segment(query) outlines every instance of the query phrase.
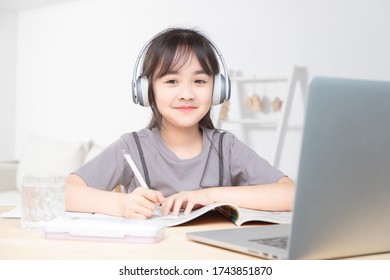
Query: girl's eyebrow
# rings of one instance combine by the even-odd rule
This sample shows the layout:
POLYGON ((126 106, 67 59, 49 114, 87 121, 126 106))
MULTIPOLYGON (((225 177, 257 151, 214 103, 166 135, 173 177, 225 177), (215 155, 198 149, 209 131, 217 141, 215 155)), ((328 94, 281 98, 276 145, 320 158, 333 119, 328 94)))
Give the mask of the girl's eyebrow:
MULTIPOLYGON (((192 73, 196 75, 203 74, 207 74, 207 72, 203 69, 199 69, 201 70, 197 70, 192 73)), ((179 72, 179 70, 169 70, 168 72, 163 75, 178 74, 179 72)))
POLYGON ((195 74, 207 74, 205 70, 203 69, 199 70, 198 70, 193 73, 195 74))

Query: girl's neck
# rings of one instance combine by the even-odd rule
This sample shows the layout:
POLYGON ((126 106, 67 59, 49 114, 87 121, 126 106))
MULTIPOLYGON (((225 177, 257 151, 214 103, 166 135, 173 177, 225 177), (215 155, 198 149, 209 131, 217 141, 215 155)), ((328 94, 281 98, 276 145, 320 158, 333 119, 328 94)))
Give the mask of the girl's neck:
POLYGON ((178 158, 183 159, 189 159, 194 157, 200 154, 202 150, 203 139, 202 132, 198 125, 193 127, 187 128, 179 127, 181 128, 171 127, 161 127, 160 132, 161 136, 166 145, 178 158))

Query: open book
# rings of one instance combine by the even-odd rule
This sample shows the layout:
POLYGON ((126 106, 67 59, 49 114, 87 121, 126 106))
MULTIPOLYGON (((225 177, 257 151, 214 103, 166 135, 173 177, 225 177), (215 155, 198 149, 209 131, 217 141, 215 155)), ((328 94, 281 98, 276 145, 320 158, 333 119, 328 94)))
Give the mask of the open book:
MULTIPOLYGON (((292 212, 283 212, 261 211, 238 207, 233 204, 223 203, 213 203, 193 211, 187 215, 181 212, 177 217, 171 214, 167 216, 162 216, 160 212, 156 210, 150 219, 153 220, 161 220, 167 227, 176 226, 188 222, 210 211, 216 210, 239 227, 241 224, 252 221, 256 221, 273 223, 286 224, 291 223, 292 216, 292 212)), ((74 212, 66 212, 66 216, 69 218, 105 219, 126 219, 121 217, 116 217, 103 214, 97 214, 74 212)), ((7 213, 3 213, 2 217, 7 218, 21 218, 21 206, 17 207, 7 213)))
POLYGON ((280 212, 262 211, 238 207, 236 205, 227 203, 213 203, 193 211, 187 215, 181 213, 177 216, 171 215, 166 216, 162 216, 157 210, 150 219, 154 219, 164 221, 167 227, 179 225, 190 221, 210 211, 215 210, 224 216, 238 226, 242 225, 244 223, 252 221, 257 221, 273 223, 286 224, 291 223, 292 216, 292 212, 280 212))

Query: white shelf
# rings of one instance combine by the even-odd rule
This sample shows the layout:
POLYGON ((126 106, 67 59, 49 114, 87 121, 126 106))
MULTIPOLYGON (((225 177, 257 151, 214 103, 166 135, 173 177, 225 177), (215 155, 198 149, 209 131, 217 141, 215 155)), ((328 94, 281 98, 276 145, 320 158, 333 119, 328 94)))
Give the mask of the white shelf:
MULTIPOLYGON (((242 118, 244 119, 228 119, 219 121, 222 123, 231 124, 249 125, 254 126, 261 128, 268 129, 274 129, 278 127, 279 123, 280 122, 274 121, 263 121, 256 119, 242 118)), ((292 129, 302 129, 302 125, 288 125, 287 128, 292 129)))
MULTIPOLYGON (((272 76, 234 77, 230 77, 231 84, 236 86, 247 83, 253 84, 260 83, 286 83, 287 85, 286 91, 284 95, 282 108, 280 113, 275 120, 267 118, 263 119, 253 116, 253 118, 244 116, 242 112, 242 104, 240 105, 241 109, 239 114, 241 117, 229 119, 229 117, 223 120, 219 119, 217 127, 219 127, 223 124, 237 124, 241 126, 242 131, 245 136, 243 137, 248 137, 247 133, 250 125, 250 129, 276 129, 276 138, 273 159, 271 163, 277 168, 279 167, 282 149, 287 128, 288 129, 302 129, 302 125, 288 125, 288 122, 292 104, 292 100, 295 93, 297 84, 300 83, 301 87, 304 107, 305 105, 308 76, 306 68, 304 67, 293 66, 289 76, 272 76)), ((245 94, 241 92, 237 92, 238 95, 245 94)), ((241 98, 242 101, 245 98, 241 98)))

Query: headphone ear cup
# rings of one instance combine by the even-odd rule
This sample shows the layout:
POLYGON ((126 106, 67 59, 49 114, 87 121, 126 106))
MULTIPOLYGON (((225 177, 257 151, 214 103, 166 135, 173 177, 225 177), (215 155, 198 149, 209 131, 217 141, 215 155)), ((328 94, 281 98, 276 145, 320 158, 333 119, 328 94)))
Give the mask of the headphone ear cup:
POLYGON ((141 106, 148 107, 150 106, 148 95, 149 82, 147 77, 143 76, 142 76, 138 78, 136 83, 136 87, 138 102, 141 106))
POLYGON ((213 94, 213 98, 212 105, 218 105, 222 103, 223 103, 227 96, 226 95, 225 82, 225 78, 222 74, 218 74, 214 76, 213 94))

